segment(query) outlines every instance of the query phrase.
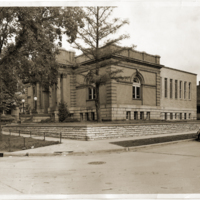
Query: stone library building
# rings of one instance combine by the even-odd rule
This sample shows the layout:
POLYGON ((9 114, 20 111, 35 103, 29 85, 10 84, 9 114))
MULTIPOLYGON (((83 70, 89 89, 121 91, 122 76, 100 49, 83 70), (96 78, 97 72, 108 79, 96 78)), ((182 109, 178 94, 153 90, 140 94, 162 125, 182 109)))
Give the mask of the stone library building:
MULTIPOLYGON (((100 107, 102 120, 114 121, 115 120, 148 120, 152 119, 159 120, 189 120, 196 119, 197 115, 196 113, 197 91, 196 83, 197 75, 193 73, 171 68, 160 64, 160 56, 156 55, 152 55, 134 50, 125 50, 118 54, 114 54, 111 58, 103 57, 100 59, 110 59, 120 61, 115 65, 108 65, 100 68, 100 73, 105 73, 114 69, 122 70, 121 75, 129 78, 122 80, 111 80, 100 87, 100 107)), ((54 115, 57 120, 58 107, 59 103, 63 102, 67 103, 68 109, 70 113, 70 117, 82 121, 89 121, 96 120, 95 96, 95 87, 86 85, 84 75, 89 71, 83 67, 74 69, 72 65, 73 62, 79 63, 82 66, 90 66, 94 61, 83 55, 75 56, 75 52, 66 50, 61 48, 60 53, 57 57, 57 61, 60 65, 57 84, 50 88, 46 91, 37 83, 33 85, 27 84, 25 103, 33 110, 36 109, 38 114, 49 115, 54 115)), ((114 48, 117 46, 107 46, 100 49, 105 52, 110 48, 114 48)))

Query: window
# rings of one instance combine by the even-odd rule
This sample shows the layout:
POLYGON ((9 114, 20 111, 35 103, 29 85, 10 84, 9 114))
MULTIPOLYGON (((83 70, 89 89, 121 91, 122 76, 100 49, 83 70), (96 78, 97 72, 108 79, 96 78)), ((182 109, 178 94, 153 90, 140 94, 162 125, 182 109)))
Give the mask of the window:
POLYGON ((95 118, 95 113, 93 112, 91 112, 91 120, 93 120, 94 122, 95 118))
POLYGON ((184 113, 184 119, 187 119, 187 113, 184 113))
POLYGON ((172 91, 173 93, 172 88, 173 80, 171 78, 170 80, 170 98, 172 98, 172 91))
POLYGON ((177 119, 177 114, 176 112, 174 118, 177 119))
POLYGON ((170 118, 172 121, 173 117, 173 113, 170 113, 170 118))
POLYGON ((165 92, 165 98, 167 98, 167 78, 165 78, 165 84, 164 82, 165 92))
POLYGON ((138 112, 136 112, 138 111, 134 112, 134 120, 137 120, 138 118, 138 112))
POLYGON ((129 120, 131 119, 131 113, 132 112, 128 111, 126 113, 126 119, 129 120))
POLYGON ((165 113, 165 120, 167 120, 167 113, 165 113))
POLYGON ((147 120, 150 120, 150 112, 147 112, 147 120))
POLYGON ((92 87, 88 88, 88 99, 91 100, 96 98, 96 88, 90 88, 92 87))
POLYGON ((184 82, 184 99, 186 99, 186 86, 187 82, 184 82))
POLYGON ((71 118, 75 117, 74 116, 74 113, 70 113, 69 116, 71 118))
POLYGON ((182 119, 182 113, 180 113, 180 119, 182 119))
POLYGON ((191 99, 191 81, 189 84, 189 94, 188 98, 191 99))
POLYGON ((80 113, 80 121, 83 121, 83 113, 80 113))
POLYGON ((141 97, 141 93, 140 95, 141 91, 141 85, 139 80, 136 76, 136 78, 134 78, 133 83, 133 99, 140 99, 141 97))
POLYGON ((191 114, 190 112, 188 118, 191 119, 191 114))
POLYGON ((85 117, 86 121, 89 121, 89 113, 85 113, 85 117))
POLYGON ((182 81, 180 81, 179 90, 179 98, 182 98, 182 81))
POLYGON ((197 113, 200 113, 200 106, 197 106, 197 113))
POLYGON ((144 118, 144 112, 140 112, 140 119, 143 120, 144 118))
POLYGON ((175 99, 179 98, 178 97, 178 82, 179 81, 175 80, 175 99))
POLYGON ((33 89, 33 96, 35 97, 37 95, 36 92, 36 86, 34 85, 32 89, 33 89))

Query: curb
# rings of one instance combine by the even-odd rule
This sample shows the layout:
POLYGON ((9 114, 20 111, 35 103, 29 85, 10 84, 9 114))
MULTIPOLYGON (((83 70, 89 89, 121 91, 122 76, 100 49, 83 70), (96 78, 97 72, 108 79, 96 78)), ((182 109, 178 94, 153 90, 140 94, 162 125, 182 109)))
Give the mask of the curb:
POLYGON ((91 151, 83 152, 85 151, 77 152, 70 151, 68 152, 63 152, 45 153, 11 153, 7 152, 3 153, 0 153, 0 157, 35 157, 33 156, 39 157, 43 157, 58 156, 73 156, 77 155, 78 156, 90 154, 106 153, 123 152, 135 151, 138 149, 146 148, 150 147, 159 146, 171 144, 177 143, 191 141, 189 140, 193 140, 196 138, 191 138, 189 139, 179 140, 175 141, 159 143, 150 144, 137 146, 131 147, 126 147, 114 149, 99 150, 91 151))

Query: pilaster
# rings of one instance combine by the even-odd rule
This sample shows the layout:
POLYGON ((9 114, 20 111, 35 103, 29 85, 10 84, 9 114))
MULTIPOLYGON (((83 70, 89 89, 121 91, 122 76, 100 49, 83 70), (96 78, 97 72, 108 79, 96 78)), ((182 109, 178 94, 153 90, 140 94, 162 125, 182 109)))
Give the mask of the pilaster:
POLYGON ((115 117, 112 114, 112 106, 113 104, 117 104, 117 89, 116 84, 114 80, 111 80, 111 81, 107 83, 106 88, 106 105, 110 105, 110 109, 109 116, 107 116, 111 119, 109 120, 112 120, 112 117, 115 117))
POLYGON ((161 91, 161 87, 160 89, 161 85, 160 78, 160 73, 157 73, 156 76, 156 106, 160 106, 160 105, 161 93, 160 95, 161 91))
POLYGON ((57 111, 58 109, 59 104, 61 101, 61 89, 60 78, 60 74, 58 77, 57 87, 56 94, 57 92, 56 98, 57 96, 56 102, 57 111))

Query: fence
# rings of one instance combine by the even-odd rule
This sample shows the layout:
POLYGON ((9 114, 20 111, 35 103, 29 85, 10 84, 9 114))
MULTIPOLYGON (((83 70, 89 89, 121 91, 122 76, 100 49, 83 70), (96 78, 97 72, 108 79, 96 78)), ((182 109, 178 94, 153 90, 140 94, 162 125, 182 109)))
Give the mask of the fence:
POLYGON ((34 134, 30 131, 21 131, 23 130, 16 131, 10 130, 6 132, 4 131, 2 134, 2 130, 0 126, 0 151, 10 151, 8 152, 19 150, 23 150, 27 149, 34 148, 51 145, 51 144, 55 144, 62 143, 62 133, 59 134, 59 138, 55 138, 47 139, 47 135, 45 132, 39 135, 36 135, 34 134))

